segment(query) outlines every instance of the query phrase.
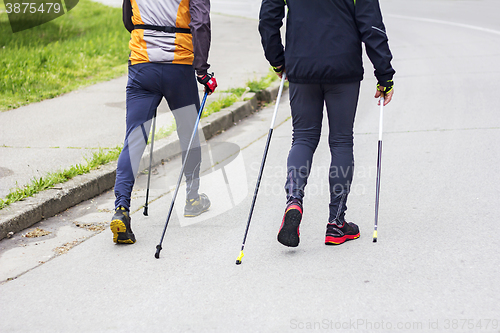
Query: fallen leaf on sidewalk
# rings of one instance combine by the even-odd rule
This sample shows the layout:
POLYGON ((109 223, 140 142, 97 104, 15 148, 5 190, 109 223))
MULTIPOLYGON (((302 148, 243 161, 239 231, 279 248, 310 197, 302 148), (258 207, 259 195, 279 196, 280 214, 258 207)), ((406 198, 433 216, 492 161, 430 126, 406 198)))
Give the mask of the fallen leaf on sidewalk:
POLYGON ((60 247, 55 248, 54 251, 59 255, 67 253, 69 250, 79 243, 79 241, 78 240, 74 240, 76 241, 66 243, 64 244, 60 247))
POLYGON ((44 230, 40 228, 37 228, 29 232, 22 236, 23 237, 32 238, 41 237, 46 235, 51 234, 51 232, 44 230))
POLYGON ((105 223, 86 223, 74 222, 75 226, 86 229, 86 230, 95 232, 100 231, 98 232, 105 230, 106 226, 105 227, 105 223))

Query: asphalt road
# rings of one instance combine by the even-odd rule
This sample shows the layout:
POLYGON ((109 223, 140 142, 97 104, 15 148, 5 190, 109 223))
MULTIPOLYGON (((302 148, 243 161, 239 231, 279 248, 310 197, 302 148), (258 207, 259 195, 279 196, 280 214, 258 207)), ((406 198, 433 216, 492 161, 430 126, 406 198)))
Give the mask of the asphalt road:
MULTIPOLYGON (((250 229, 242 265, 234 265, 241 242, 271 115, 272 105, 210 141, 211 148, 206 150, 202 188, 214 201, 211 211, 197 220, 186 220, 174 214, 167 231, 160 260, 153 257, 162 230, 170 197, 166 190, 173 185, 180 162, 176 159, 156 169, 149 218, 139 211, 132 215, 137 244, 129 246, 113 245, 109 229, 90 237, 74 225, 75 220, 102 222, 111 217, 113 193, 107 193, 40 224, 54 233, 49 240, 11 238, 0 242, 0 270, 10 270, 14 279, 0 285, 0 332, 126 332, 130 331, 161 332, 234 332, 275 332, 321 330, 363 332, 500 332, 499 196, 500 128, 498 83, 500 43, 500 23, 497 19, 500 3, 492 1, 461 1, 383 0, 382 4, 396 71, 394 101, 385 109, 382 184, 378 243, 372 243, 378 122, 378 109, 373 97, 375 81, 368 62, 362 87, 355 129, 356 170, 346 218, 360 224, 361 238, 334 248, 323 245, 328 212, 327 178, 329 155, 325 137, 316 152, 313 170, 306 194, 300 246, 294 250, 282 246, 275 240, 284 208, 284 173, 291 128, 286 94, 283 99, 250 229), (85 240, 64 254, 50 260, 52 247, 60 246, 69 239, 85 240), (224 168, 228 182, 221 181, 224 168), (36 256, 43 251, 47 259, 36 256)), ((139 177, 133 201, 135 210, 142 204, 145 177, 139 177)), ((176 206, 182 211, 182 196, 176 206)))

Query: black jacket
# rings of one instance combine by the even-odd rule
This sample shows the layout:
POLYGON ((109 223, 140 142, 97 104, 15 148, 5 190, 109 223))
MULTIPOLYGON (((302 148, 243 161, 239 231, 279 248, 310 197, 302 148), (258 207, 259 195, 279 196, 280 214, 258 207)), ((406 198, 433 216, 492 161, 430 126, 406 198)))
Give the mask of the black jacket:
POLYGON ((362 42, 364 42, 367 53, 375 69, 375 75, 381 85, 392 79, 395 72, 390 63, 392 58, 378 0, 285 0, 263 0, 261 6, 259 28, 266 58, 272 66, 285 65, 288 78, 290 82, 299 83, 345 83, 359 81, 363 79, 362 52, 362 42), (281 39, 280 30, 285 12, 285 6, 288 6, 286 41, 286 49, 284 50, 281 39))

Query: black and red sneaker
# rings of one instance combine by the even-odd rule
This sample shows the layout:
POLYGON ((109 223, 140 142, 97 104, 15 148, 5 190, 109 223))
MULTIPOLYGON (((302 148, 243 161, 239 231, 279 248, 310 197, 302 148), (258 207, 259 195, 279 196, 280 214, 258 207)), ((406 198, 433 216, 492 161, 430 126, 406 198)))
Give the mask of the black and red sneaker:
POLYGON ((297 247, 299 243, 300 239, 299 226, 301 221, 303 210, 301 201, 297 199, 292 199, 287 205, 283 219, 277 238, 278 241, 282 244, 289 247, 297 247))
POLYGON ((357 225, 351 222, 344 222, 341 227, 334 222, 327 224, 327 228, 325 240, 325 245, 338 245, 343 243, 348 240, 352 240, 360 237, 359 229, 357 225))

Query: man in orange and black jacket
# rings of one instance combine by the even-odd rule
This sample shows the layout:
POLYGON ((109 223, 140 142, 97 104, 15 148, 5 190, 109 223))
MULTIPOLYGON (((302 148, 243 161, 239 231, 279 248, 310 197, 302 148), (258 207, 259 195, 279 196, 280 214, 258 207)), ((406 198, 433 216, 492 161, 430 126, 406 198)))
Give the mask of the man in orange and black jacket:
MULTIPOLYGON (((204 85, 206 93, 211 94, 217 86, 215 78, 206 71, 211 66, 207 63, 211 39, 210 14, 210 0, 123 0, 123 21, 127 30, 131 32, 128 81, 126 89, 126 133, 124 147, 118 161, 115 186, 115 211, 110 227, 113 233, 113 242, 134 244, 136 240, 131 228, 129 211, 132 190, 138 171, 140 160, 147 143, 153 117, 162 98, 165 98, 175 118, 182 152, 183 160, 195 125, 200 104, 196 80, 204 85)), ((205 194, 199 194, 199 175, 201 160, 201 151, 198 137, 196 135, 187 160, 184 172, 186 180, 186 203, 183 216, 189 217, 196 216, 208 210, 211 202, 205 194)))

